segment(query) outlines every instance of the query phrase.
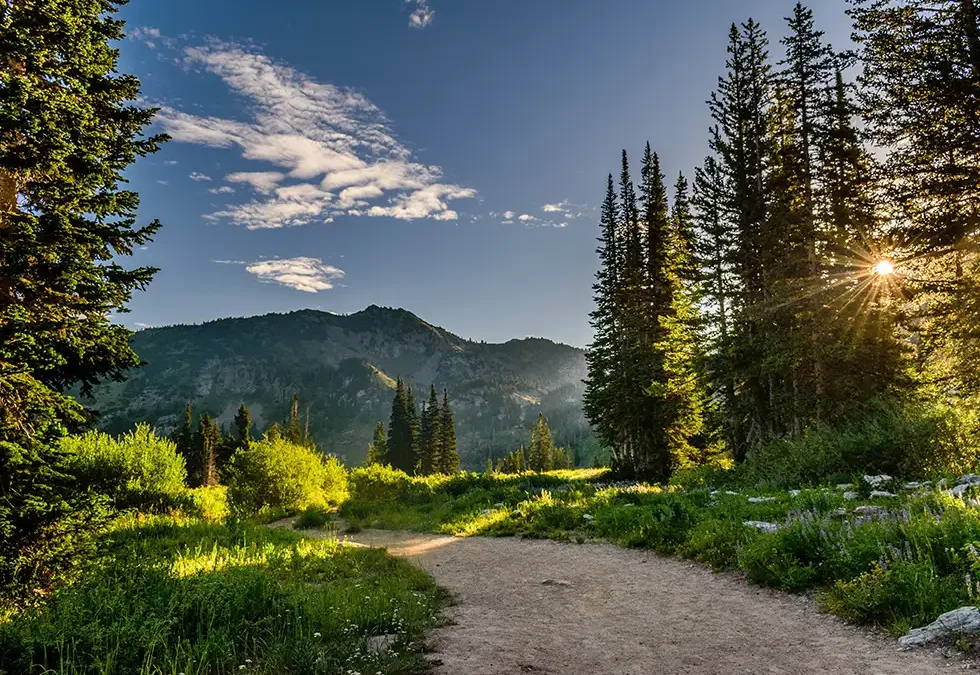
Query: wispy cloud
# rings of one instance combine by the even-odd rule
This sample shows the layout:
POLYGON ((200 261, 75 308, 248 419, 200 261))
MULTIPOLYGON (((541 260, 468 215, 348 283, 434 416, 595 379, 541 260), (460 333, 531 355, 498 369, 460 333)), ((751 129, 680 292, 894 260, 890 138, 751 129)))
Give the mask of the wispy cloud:
POLYGON ((229 186, 223 186, 216 188, 211 188, 207 191, 212 194, 230 194, 235 193, 235 189, 229 186))
MULTIPOLYGON (((490 218, 495 218, 499 215, 503 217, 502 224, 510 225, 518 222, 528 227, 548 227, 560 229, 566 228, 568 224, 566 220, 553 220, 549 218, 542 218, 529 214, 525 213, 518 215, 515 211, 509 210, 499 214, 493 211, 489 213, 490 218)), ((570 214, 562 214, 567 217, 570 214)))
POLYGON ((173 166, 178 164, 178 160, 167 160, 163 163, 168 166, 173 166))
POLYGON ((278 284, 304 292, 315 293, 332 289, 336 280, 344 278, 345 274, 344 270, 323 263, 322 259, 309 257, 295 257, 297 258, 261 260, 252 262, 232 260, 214 260, 220 264, 244 265, 247 272, 254 275, 262 282, 278 284))
POLYGON ((165 130, 176 141, 218 148, 238 148, 243 159, 275 166, 278 170, 249 171, 227 175, 225 181, 252 186, 253 199, 209 215, 213 219, 225 219, 255 230, 330 221, 337 216, 383 216, 407 220, 426 218, 454 221, 459 215, 448 206, 451 200, 476 197, 476 190, 441 181, 442 169, 415 161, 411 151, 394 137, 384 114, 368 98, 353 90, 319 82, 248 47, 232 43, 211 42, 204 46, 185 48, 183 62, 188 69, 201 69, 222 79, 231 90, 249 101, 253 119, 248 122, 195 115, 163 105, 159 115, 165 130))
POLYGON ((194 181, 201 182, 212 181, 211 177, 205 174, 198 172, 193 172, 189 174, 189 178, 194 181))
POLYGON ((429 5, 428 0, 406 0, 406 4, 412 5, 414 8, 409 17, 409 26, 413 28, 422 29, 428 26, 434 19, 434 12, 429 5))
POLYGON ((541 207, 543 212, 550 213, 563 212, 567 210, 568 204, 568 200, 563 200, 563 201, 556 203, 545 204, 541 207))
POLYGON ((540 220, 536 217, 528 214, 522 214, 517 218, 522 222, 534 222, 540 220))

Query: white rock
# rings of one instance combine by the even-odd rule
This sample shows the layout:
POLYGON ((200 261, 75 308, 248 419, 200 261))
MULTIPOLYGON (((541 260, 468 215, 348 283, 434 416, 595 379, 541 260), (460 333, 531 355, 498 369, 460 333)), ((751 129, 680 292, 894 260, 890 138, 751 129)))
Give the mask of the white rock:
POLYGON ((744 521, 743 525, 747 527, 751 527, 767 533, 773 533, 778 532, 779 526, 773 523, 758 521, 744 521))
POLYGON ((495 505, 494 503, 494 508, 502 508, 506 505, 503 503, 496 503, 495 505))
POLYGON ((969 490, 974 486, 971 484, 961 484, 956 486, 949 491, 951 495, 958 497, 962 496, 969 490))
POLYGON ((487 516, 491 514, 491 510, 489 509, 483 509, 481 512, 483 516, 487 516))
POLYGON ((594 516, 590 514, 586 513, 584 514, 583 515, 583 519, 587 521, 591 521, 594 520, 594 516))
POLYGON ((980 475, 972 474, 967 474, 960 477, 957 481, 957 485, 969 485, 980 484, 980 475))
POLYGON ((928 486, 930 484, 927 482, 907 482, 904 486, 904 490, 915 490, 923 488, 928 486))
POLYGON ((867 475, 863 476, 863 481, 870 486, 874 488, 878 488, 891 481, 893 477, 882 474, 880 475, 867 475))
POLYGON ((841 517, 846 516, 847 510, 843 508, 839 508, 829 512, 829 515, 836 517, 841 517))
POLYGON ((726 491, 725 494, 730 495, 739 495, 740 493, 733 491, 726 491))
POLYGON ((835 487, 839 490, 850 490, 855 487, 853 484, 849 483, 845 484, 839 484, 835 487))
POLYGON ((801 490, 796 489, 788 491, 791 497, 795 497, 801 494, 801 490))
POLYGON ((863 515, 875 515, 888 512, 884 507, 871 505, 863 505, 855 508, 854 511, 855 513, 863 515))
POLYGON ((874 498, 893 497, 897 496, 896 494, 889 492, 885 491, 875 490, 870 493, 870 497, 874 498))
POLYGON ((777 501, 775 497, 749 497, 748 502, 753 504, 758 503, 764 503, 777 501))
POLYGON ((859 498, 859 493, 851 491, 843 493, 843 498, 849 500, 854 500, 859 498))
POLYGON ((369 650, 381 654, 389 652, 399 636, 391 634, 383 634, 385 635, 369 636, 366 639, 369 650))
POLYGON ((943 614, 935 621, 929 625, 911 630, 908 634, 899 639, 900 646, 908 648, 919 647, 952 634, 975 633, 980 632, 980 609, 973 607, 963 607, 943 614))

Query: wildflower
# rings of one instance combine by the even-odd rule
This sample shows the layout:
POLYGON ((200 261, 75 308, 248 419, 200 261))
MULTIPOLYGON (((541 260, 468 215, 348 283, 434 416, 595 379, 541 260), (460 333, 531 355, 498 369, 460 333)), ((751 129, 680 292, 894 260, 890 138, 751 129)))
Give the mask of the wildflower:
POLYGON ((319 638, 321 637, 321 633, 319 632, 314 632, 313 636, 315 637, 313 638, 319 638))

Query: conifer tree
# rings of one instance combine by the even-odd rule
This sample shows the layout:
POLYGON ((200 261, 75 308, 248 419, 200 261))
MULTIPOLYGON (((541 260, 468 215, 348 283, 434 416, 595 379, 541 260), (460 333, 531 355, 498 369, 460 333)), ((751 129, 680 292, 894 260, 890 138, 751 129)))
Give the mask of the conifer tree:
POLYGON ((420 471, 422 475, 430 475, 441 467, 441 452, 442 436, 441 413, 438 399, 434 385, 430 385, 429 401, 424 405, 421 418, 420 455, 420 471))
POLYGON ((410 451, 410 455, 412 463, 412 471, 418 472, 420 456, 421 436, 421 425, 419 413, 414 395, 413 389, 409 386, 406 395, 406 402, 407 416, 409 425, 410 451))
POLYGON ((410 473, 414 472, 417 460, 413 444, 413 433, 407 393, 403 380, 398 377, 392 408, 388 431, 387 445, 389 462, 395 468, 410 473))
POLYGON ((190 403, 188 403, 185 408, 184 420, 182 426, 176 429, 173 435, 173 439, 179 453, 185 460, 186 465, 190 467, 194 465, 195 455, 195 447, 193 419, 193 411, 190 403))
POLYGON ((98 381, 117 378, 140 361, 129 345, 130 330, 109 318, 113 312, 124 312, 132 294, 149 284, 156 269, 124 265, 124 258, 151 239, 160 223, 137 226, 138 194, 123 187, 123 173, 138 158, 155 153, 165 136, 142 134, 157 111, 140 106, 140 80, 119 71, 117 43, 123 38, 123 22, 113 16, 122 3, 115 1, 62 3, 51 0, 44 2, 4 2, 0 11, 0 244, 0 596, 14 586, 36 592, 58 581, 58 563, 71 556, 56 549, 82 530, 82 496, 65 476, 66 459, 57 447, 56 439, 85 425, 82 407, 67 393, 76 386, 86 395, 98 381))
POLYGON ((440 435, 439 448, 439 459, 440 473, 448 475, 459 473, 461 464, 458 451, 454 417, 448 397, 448 392, 444 391, 444 395, 440 417, 438 422, 440 435))
POLYGON ((388 463, 389 459, 388 456, 387 439, 383 422, 379 420, 377 423, 374 436, 372 442, 369 444, 367 456, 366 465, 379 465, 388 463))
POLYGON ((241 403, 234 419, 234 423, 236 432, 236 444, 238 448, 247 449, 251 442, 251 433, 252 421, 250 413, 245 404, 241 403))
POLYGON ((590 324, 594 331, 593 341, 586 353, 588 371, 582 409, 600 441, 610 449, 613 464, 617 467, 624 464, 620 441, 623 418, 619 384, 621 373, 619 332, 617 327, 620 257, 618 250, 619 209, 612 175, 608 175, 606 193, 601 209, 599 245, 596 252, 599 259, 599 267, 593 287, 595 307, 590 316, 590 324))
POLYGON ((552 469, 554 447, 552 442, 550 429, 543 413, 539 413, 536 423, 532 430, 531 441, 528 452, 527 465, 529 470, 537 472, 548 471, 552 469))
POLYGON ((298 394, 294 394, 291 400, 289 417, 284 430, 284 437, 290 442, 299 445, 305 445, 305 436, 303 427, 300 422, 299 405, 299 398, 298 394))
POLYGON ((200 416, 195 440, 197 457, 193 471, 195 485, 201 487, 207 487, 217 484, 216 444, 215 423, 207 412, 200 416))

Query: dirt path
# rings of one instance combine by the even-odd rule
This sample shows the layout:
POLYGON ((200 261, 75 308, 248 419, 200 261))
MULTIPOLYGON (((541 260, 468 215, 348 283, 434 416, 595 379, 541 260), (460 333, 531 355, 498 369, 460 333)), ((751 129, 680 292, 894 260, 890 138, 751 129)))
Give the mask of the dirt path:
POLYGON ((606 545, 569 545, 546 541, 505 538, 455 538, 368 530, 350 538, 359 543, 387 547, 392 554, 412 558, 456 597, 458 604, 447 611, 452 623, 433 634, 435 672, 441 675, 507 675, 523 673, 559 673, 563 675, 740 675, 745 674, 930 675, 964 667, 933 653, 899 652, 895 642, 846 625, 831 616, 820 614, 809 600, 752 586, 730 575, 718 575, 684 561, 606 545))

